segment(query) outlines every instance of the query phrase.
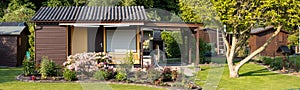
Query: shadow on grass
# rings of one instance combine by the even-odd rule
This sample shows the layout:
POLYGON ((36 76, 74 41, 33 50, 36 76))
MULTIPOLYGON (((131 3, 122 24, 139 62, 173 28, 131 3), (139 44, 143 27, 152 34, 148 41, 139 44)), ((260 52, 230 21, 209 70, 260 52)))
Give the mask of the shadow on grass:
POLYGON ((290 90, 300 90, 300 88, 290 88, 292 89, 287 89, 290 90))
POLYGON ((255 70, 244 73, 240 74, 240 76, 263 76, 274 75, 277 73, 271 73, 266 69, 262 69, 258 70, 255 70))
POLYGON ((1 83, 7 82, 16 81, 16 77, 20 74, 22 73, 22 69, 20 68, 0 68, 0 83, 1 83))

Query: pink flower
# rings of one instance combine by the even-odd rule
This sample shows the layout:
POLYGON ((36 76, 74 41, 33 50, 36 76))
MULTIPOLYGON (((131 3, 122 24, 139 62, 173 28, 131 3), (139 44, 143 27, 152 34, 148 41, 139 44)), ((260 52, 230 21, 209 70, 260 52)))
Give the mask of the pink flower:
POLYGON ((73 65, 69 65, 66 67, 70 70, 74 69, 74 66, 73 65))

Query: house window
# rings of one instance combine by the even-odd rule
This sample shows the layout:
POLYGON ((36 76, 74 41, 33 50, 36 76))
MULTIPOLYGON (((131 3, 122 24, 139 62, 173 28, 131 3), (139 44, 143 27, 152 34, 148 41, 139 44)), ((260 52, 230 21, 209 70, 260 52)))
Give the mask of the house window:
POLYGON ((122 29, 119 29, 115 30, 106 30, 107 34, 106 32, 107 38, 106 37, 107 45, 107 52, 112 52, 127 51, 131 50, 135 52, 136 50, 136 30, 128 30, 122 29))

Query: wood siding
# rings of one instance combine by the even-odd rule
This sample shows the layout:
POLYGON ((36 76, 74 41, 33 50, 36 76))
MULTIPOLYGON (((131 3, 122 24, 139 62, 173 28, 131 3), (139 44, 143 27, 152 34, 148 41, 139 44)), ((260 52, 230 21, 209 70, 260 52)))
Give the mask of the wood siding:
POLYGON ((0 66, 9 66, 14 67, 12 66, 17 66, 17 43, 18 45, 17 40, 17 36, 0 36, 0 66))
MULTIPOLYGON (((266 48, 266 49, 259 54, 262 56, 271 56, 271 57, 276 56, 280 56, 283 54, 279 53, 276 53, 276 51, 280 46, 285 45, 285 46, 287 45, 287 41, 288 33, 281 31, 272 41, 266 48)), ((262 32, 258 34, 255 34, 251 35, 249 41, 250 51, 253 52, 257 49, 261 47, 272 35, 274 32, 274 30, 267 30, 269 31, 262 32)))
POLYGON ((204 42, 209 43, 217 43, 217 31, 215 30, 200 30, 200 37, 204 42))
POLYGON ((67 56, 67 41, 68 36, 67 33, 67 27, 53 26, 42 26, 44 27, 40 30, 36 30, 35 33, 35 47, 36 63, 40 63, 43 56, 47 56, 50 60, 51 59, 58 64, 62 65, 62 63, 66 60, 67 56))

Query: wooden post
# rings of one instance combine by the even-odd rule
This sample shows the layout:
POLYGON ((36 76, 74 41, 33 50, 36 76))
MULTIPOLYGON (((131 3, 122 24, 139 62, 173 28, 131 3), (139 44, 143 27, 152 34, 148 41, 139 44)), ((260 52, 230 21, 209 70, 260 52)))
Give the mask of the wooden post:
POLYGON ((197 28, 196 31, 196 57, 195 64, 193 65, 197 66, 199 63, 199 36, 200 32, 199 34, 199 28, 197 28))
POLYGON ((143 53, 144 49, 143 46, 144 38, 144 34, 143 30, 140 29, 141 35, 140 39, 141 37, 140 41, 141 40, 140 44, 141 42, 141 47, 140 45, 141 49, 140 56, 141 63, 141 67, 143 70, 143 53))
POLYGON ((186 50, 186 46, 185 43, 186 45, 185 38, 185 33, 183 29, 184 28, 180 28, 182 38, 182 42, 181 49, 182 47, 181 52, 181 62, 182 60, 181 64, 184 65, 182 64, 187 63, 186 58, 186 52, 187 54, 186 50))
MULTIPOLYGON (((217 27, 217 36, 216 34, 217 38, 217 54, 220 55, 220 49, 219 46, 220 48, 219 43, 220 45, 219 40, 219 31, 217 27)), ((224 47, 225 47, 225 46, 224 45, 224 47)))
POLYGON ((191 57, 192 59, 191 54, 191 44, 190 46, 191 40, 191 33, 188 31, 186 31, 187 39, 187 49, 188 55, 187 60, 188 58, 188 64, 191 64, 191 60, 192 62, 191 57))

